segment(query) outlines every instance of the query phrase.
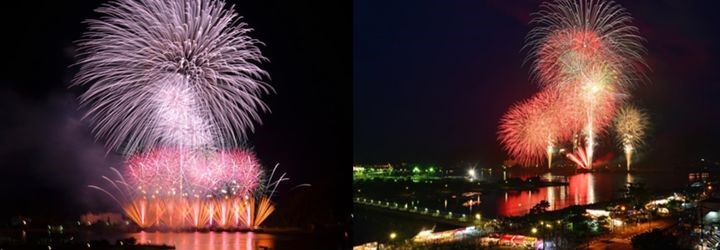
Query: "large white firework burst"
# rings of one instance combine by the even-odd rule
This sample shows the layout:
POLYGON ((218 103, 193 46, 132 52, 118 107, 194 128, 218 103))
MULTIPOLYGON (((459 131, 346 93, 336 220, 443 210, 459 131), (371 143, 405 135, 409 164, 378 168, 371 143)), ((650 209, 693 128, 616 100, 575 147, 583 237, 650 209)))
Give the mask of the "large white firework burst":
POLYGON ((110 2, 95 10, 103 15, 100 19, 88 20, 89 27, 82 40, 78 42, 80 71, 73 81, 73 86, 86 86, 87 90, 80 98, 82 105, 88 109, 86 117, 91 120, 94 133, 112 149, 127 153, 151 148, 158 144, 173 144, 177 146, 232 147, 241 145, 249 131, 254 131, 254 122, 260 122, 259 113, 269 111, 267 107, 259 97, 273 90, 263 81, 270 76, 257 65, 265 60, 258 47, 261 42, 247 35, 251 30, 232 9, 219 0, 118 0, 110 2), (166 106, 173 103, 180 105, 176 107, 166 106))

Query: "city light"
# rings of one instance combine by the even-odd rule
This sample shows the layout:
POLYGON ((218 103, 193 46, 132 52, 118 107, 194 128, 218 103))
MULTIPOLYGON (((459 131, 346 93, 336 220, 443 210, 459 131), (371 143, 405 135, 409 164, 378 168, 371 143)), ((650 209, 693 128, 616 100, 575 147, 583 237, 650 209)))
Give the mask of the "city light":
POLYGON ((419 167, 417 166, 415 166, 412 171, 414 173, 420 173, 421 171, 419 167))
POLYGON ((616 226, 621 226, 623 225, 623 221, 619 219, 613 219, 613 225, 616 226))
POLYGON ((705 216, 705 220, 708 221, 718 221, 718 212, 714 211, 709 211, 705 216))
POLYGON ((536 234, 537 232, 537 228, 532 228, 531 230, 532 234, 536 234))
POLYGON ((396 238, 397 234, 395 232, 391 232, 389 236, 391 240, 394 240, 396 238))

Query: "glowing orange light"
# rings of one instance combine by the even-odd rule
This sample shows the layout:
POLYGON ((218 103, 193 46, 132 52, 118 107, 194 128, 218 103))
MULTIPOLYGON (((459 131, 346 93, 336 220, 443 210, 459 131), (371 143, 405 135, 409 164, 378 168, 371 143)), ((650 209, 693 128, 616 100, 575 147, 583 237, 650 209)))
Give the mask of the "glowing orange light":
POLYGON ((132 201, 123 208, 128 217, 136 223, 141 228, 157 227, 164 226, 177 229, 187 228, 234 229, 246 228, 255 229, 259 227, 275 209, 268 197, 262 197, 256 202, 255 198, 228 197, 209 199, 187 199, 175 197, 168 197, 147 199, 143 197, 132 201))

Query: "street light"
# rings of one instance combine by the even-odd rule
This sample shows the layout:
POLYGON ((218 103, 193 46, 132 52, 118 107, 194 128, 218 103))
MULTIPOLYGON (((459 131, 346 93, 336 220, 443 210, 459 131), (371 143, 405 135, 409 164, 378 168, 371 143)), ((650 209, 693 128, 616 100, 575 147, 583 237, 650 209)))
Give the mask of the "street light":
POLYGON ((396 237, 397 236, 395 232, 391 232, 389 236, 391 240, 394 240, 396 237))
POLYGON ((537 228, 534 228, 534 226, 531 230, 532 234, 536 234, 537 232, 537 228))

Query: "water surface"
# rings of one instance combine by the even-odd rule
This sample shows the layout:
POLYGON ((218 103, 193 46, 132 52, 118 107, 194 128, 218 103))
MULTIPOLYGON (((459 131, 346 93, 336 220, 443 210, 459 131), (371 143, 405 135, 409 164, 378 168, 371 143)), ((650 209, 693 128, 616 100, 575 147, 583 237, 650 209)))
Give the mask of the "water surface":
POLYGON ((134 237, 138 243, 163 244, 175 246, 177 250, 206 250, 210 249, 219 250, 246 250, 261 249, 265 248, 270 249, 278 249, 275 241, 282 240, 282 237, 266 234, 259 234, 250 232, 246 233, 236 232, 196 232, 180 233, 146 232, 141 232, 128 235, 134 237))
MULTIPOLYGON (((448 212, 455 214, 465 214, 471 217, 478 213, 485 218, 495 218, 505 216, 521 216, 527 214, 531 208, 542 200, 550 202, 550 210, 562 209, 572 205, 582 205, 622 198, 622 188, 628 183, 643 183, 648 190, 654 191, 669 191, 684 187, 688 182, 687 174, 671 173, 642 173, 638 174, 616 173, 583 173, 568 176, 547 174, 540 177, 544 179, 568 182, 567 186, 559 186, 543 187, 532 190, 514 191, 497 191, 483 192, 479 195, 463 196, 471 190, 445 190, 440 188, 436 191, 415 193, 414 195, 394 196, 391 202, 397 202, 402 205, 417 206, 421 208, 427 208, 431 211, 439 210, 444 214, 448 212), (462 206, 470 200, 480 201, 480 205, 468 206, 462 206)), ((353 214, 354 245, 370 241, 387 241, 391 232, 395 232, 398 240, 410 238, 423 229, 435 227, 439 230, 454 228, 449 225, 440 225, 434 222, 424 221, 409 217, 385 214, 377 211, 355 206, 353 214)), ((478 175, 479 180, 494 181, 500 181, 504 178, 516 177, 525 178, 530 176, 511 176, 507 173, 489 173, 485 172, 478 175)), ((361 195, 385 201, 379 196, 384 194, 365 194, 361 195)))

